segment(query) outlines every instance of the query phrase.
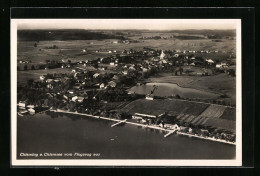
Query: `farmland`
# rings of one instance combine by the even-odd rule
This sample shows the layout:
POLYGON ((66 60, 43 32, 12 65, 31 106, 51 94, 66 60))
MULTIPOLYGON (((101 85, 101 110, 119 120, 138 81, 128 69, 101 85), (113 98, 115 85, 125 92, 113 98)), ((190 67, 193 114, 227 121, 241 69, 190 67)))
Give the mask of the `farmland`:
POLYGON ((71 73, 71 69, 63 69, 59 68, 57 69, 41 70, 37 70, 23 71, 19 71, 17 75, 17 81, 18 85, 21 84, 26 84, 29 79, 34 79, 35 81, 39 81, 39 79, 41 75, 52 74, 57 73, 55 74, 62 73, 71 73))
POLYGON ((146 113, 154 115, 159 115, 165 112, 172 115, 176 115, 176 119, 181 122, 183 122, 195 125, 199 125, 210 126, 215 127, 219 129, 226 129, 235 132, 235 123, 236 119, 235 109, 219 105, 209 105, 211 104, 193 102, 174 99, 165 99, 163 100, 155 100, 151 101, 147 100, 137 100, 126 105, 122 110, 123 111, 131 114, 138 113, 146 113))
POLYGON ((178 84, 179 86, 184 87, 188 87, 201 90, 218 93, 227 94, 228 98, 225 98, 225 101, 230 101, 234 103, 235 103, 236 99, 236 81, 235 77, 231 77, 225 74, 221 74, 209 76, 202 77, 200 76, 172 76, 172 74, 168 73, 164 73, 156 77, 152 77, 148 79, 149 82, 170 83, 178 84))

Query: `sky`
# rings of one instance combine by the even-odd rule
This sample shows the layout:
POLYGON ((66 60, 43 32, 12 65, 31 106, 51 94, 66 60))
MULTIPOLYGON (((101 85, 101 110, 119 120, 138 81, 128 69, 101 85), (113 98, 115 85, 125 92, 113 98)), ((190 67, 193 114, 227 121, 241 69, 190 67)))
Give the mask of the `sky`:
POLYGON ((240 23, 240 20, 234 19, 16 19, 11 21, 17 22, 18 29, 95 29, 112 30, 135 29, 156 30, 171 30, 200 29, 236 29, 237 24, 240 23))

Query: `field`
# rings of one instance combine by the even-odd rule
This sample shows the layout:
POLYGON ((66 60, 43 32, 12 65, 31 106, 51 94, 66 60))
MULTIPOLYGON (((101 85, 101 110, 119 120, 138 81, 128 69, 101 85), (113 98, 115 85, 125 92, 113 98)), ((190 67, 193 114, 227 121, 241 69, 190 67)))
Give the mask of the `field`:
POLYGON ((155 100, 151 101, 143 99, 141 99, 133 102, 124 107, 123 110, 131 114, 138 113, 151 114, 158 115, 164 112, 174 113, 179 114, 188 114, 197 116, 203 112, 209 105, 208 104, 192 102, 184 101, 175 99, 169 100, 155 100))
MULTIPOLYGON (((76 61, 90 59, 95 59, 99 57, 105 57, 113 53, 96 53, 97 50, 101 49, 106 51, 110 50, 117 53, 121 53, 125 49, 127 50, 132 49, 140 51, 145 47, 156 49, 171 50, 214 50, 222 51, 218 53, 200 54, 196 54, 196 55, 214 59, 224 59, 230 56, 230 53, 225 52, 235 52, 235 40, 222 39, 222 42, 214 42, 210 39, 190 40, 181 40, 173 38, 163 39, 153 40, 155 39, 138 39, 143 36, 148 37, 155 36, 168 37, 174 35, 183 35, 172 32, 173 33, 166 32, 146 32, 130 31, 129 33, 123 32, 129 40, 137 40, 137 42, 127 44, 121 43, 116 43, 117 39, 109 39, 87 40, 42 40, 37 43, 37 47, 33 47, 36 41, 30 40, 32 41, 20 40, 18 42, 18 58, 25 60, 30 60, 35 63, 45 62, 46 59, 53 60, 60 60, 64 58, 72 58, 72 61, 76 61), (55 44, 59 49, 46 49, 47 47, 51 47, 55 44), (83 53, 83 49, 87 51, 83 53)), ((196 34, 200 36, 205 34, 196 34)))
POLYGON ((130 103, 121 109, 123 111, 131 114, 138 113, 153 115, 159 115, 166 112, 169 114, 176 115, 176 120, 189 123, 196 125, 200 125, 209 126, 215 127, 219 129, 225 129, 230 131, 235 132, 236 112, 234 108, 229 108, 224 106, 218 105, 211 105, 203 103, 192 102, 174 99, 169 100, 152 100, 154 101, 148 100, 143 99, 141 100, 137 100, 130 103))
POLYGON ((210 76, 171 76, 173 75, 169 73, 165 73, 155 77, 149 78, 148 81, 150 82, 169 83, 173 83, 177 84, 182 87, 188 87, 201 90, 217 93, 225 94, 229 97, 224 99, 226 100, 225 101, 233 103, 237 102, 236 101, 236 78, 234 77, 229 76, 225 74, 221 74, 210 76))
POLYGON ((17 76, 17 81, 18 85, 21 84, 26 84, 29 79, 34 79, 35 81, 39 81, 39 79, 41 75, 45 75, 49 73, 49 74, 60 73, 71 73, 71 69, 66 69, 59 68, 55 69, 41 70, 36 70, 20 71, 16 73, 18 73, 17 76))

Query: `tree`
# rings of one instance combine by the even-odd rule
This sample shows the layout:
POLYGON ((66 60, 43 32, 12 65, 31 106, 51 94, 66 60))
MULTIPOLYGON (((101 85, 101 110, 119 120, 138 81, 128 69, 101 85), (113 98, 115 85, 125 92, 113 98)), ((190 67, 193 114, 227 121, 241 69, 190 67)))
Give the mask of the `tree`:
POLYGON ((31 70, 35 70, 35 66, 33 64, 31 67, 31 70))
POLYGON ((27 65, 24 65, 24 70, 27 70, 27 65))
POLYGON ((93 67, 96 69, 98 69, 98 63, 94 63, 93 67))
POLYGON ((20 66, 17 66, 17 71, 20 71, 20 66))
POLYGON ((33 79, 29 79, 27 82, 28 87, 32 87, 34 82, 34 80, 33 79))
POLYGON ((177 93, 175 97, 178 99, 182 98, 180 97, 177 93))
POLYGON ((37 43, 34 43, 34 47, 37 47, 37 43))

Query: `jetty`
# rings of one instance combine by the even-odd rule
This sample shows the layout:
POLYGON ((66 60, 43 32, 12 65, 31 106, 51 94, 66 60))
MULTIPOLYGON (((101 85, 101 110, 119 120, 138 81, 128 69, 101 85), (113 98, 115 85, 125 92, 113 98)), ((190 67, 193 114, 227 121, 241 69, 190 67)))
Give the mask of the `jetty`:
POLYGON ((209 137, 205 137, 181 132, 175 129, 175 130, 166 129, 161 127, 150 125, 146 125, 138 123, 128 121, 124 120, 123 121, 121 120, 115 119, 99 116, 95 116, 90 114, 86 114, 75 112, 66 111, 58 109, 56 110, 51 110, 49 111, 56 112, 65 113, 79 115, 101 119, 117 122, 116 124, 112 125, 111 126, 111 127, 117 125, 121 123, 132 124, 132 125, 141 126, 145 128, 150 128, 159 130, 169 132, 165 135, 164 136, 165 138, 171 134, 173 134, 176 130, 176 133, 179 135, 183 135, 198 138, 214 141, 228 144, 235 145, 237 144, 235 142, 231 142, 223 140, 213 138, 209 137))
POLYGON ((165 138, 174 133, 176 130, 175 129, 171 131, 165 135, 164 134, 164 138, 165 138))
POLYGON ((125 120, 120 121, 110 126, 113 127, 122 123, 125 123, 126 122, 126 118, 125 120))

